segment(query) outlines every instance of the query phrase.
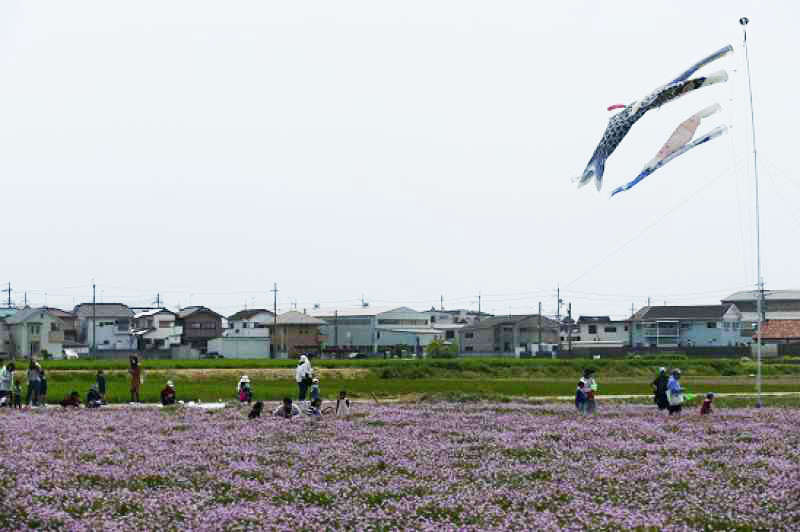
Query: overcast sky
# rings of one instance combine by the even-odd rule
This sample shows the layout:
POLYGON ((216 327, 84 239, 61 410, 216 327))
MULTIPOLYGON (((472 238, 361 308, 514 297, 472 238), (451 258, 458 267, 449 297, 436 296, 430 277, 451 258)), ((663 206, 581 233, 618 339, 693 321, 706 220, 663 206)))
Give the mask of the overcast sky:
POLYGON ((717 303, 722 296, 756 285, 752 145, 740 16, 750 17, 748 29, 759 161, 763 274, 767 288, 800 288, 800 174, 797 163, 800 4, 796 0, 753 2, 450 1, 154 2, 0 2, 0 209, 4 229, 0 247, 0 282, 12 282, 14 301, 65 307, 89 300, 94 278, 100 300, 147 306, 158 292, 169 307, 203 304, 228 315, 243 307, 272 306, 271 287, 278 282, 280 309, 345 306, 365 300, 375 305, 405 304, 421 310, 436 306, 476 308, 480 292, 483 310, 502 313, 556 312, 556 287, 576 314, 628 315, 631 305, 717 303), (643 117, 607 162, 603 189, 577 188, 571 179, 581 174, 607 124, 609 104, 633 102, 674 77, 702 57, 730 43, 736 52, 697 73, 728 70, 730 82, 702 89, 643 117), (609 191, 635 177, 682 120, 716 101, 723 111, 701 123, 698 133, 729 124, 733 132, 679 157, 631 190, 609 200, 609 191))

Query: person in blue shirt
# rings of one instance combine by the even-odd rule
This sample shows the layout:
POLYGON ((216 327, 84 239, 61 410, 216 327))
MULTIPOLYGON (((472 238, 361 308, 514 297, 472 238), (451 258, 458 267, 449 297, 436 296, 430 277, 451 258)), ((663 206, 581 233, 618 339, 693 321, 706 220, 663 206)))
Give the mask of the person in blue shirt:
POLYGON ((683 390, 679 381, 681 374, 680 369, 674 369, 670 377, 667 385, 668 409, 669 414, 671 415, 681 412, 683 400, 683 390))
POLYGON ((579 381, 577 385, 576 393, 575 398, 575 404, 577 411, 581 414, 585 414, 587 405, 587 395, 585 389, 585 385, 583 381, 579 381))

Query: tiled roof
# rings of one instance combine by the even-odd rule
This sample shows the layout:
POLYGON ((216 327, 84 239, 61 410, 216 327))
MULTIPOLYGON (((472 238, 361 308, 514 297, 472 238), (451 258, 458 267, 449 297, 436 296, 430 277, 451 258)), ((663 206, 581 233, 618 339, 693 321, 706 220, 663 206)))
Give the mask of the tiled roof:
POLYGON ((169 310, 164 308, 158 309, 152 309, 140 312, 135 314, 134 318, 137 319, 146 317, 153 316, 164 313, 173 315, 173 316, 177 315, 175 313, 169 310))
MULTIPOLYGON (((800 320, 768 320, 762 324, 762 339, 792 339, 800 338, 800 320)), ((754 333, 754 339, 756 336, 754 333)))
POLYGON ((205 312, 213 314, 220 318, 224 317, 210 309, 206 307, 202 306, 190 306, 179 310, 177 314, 179 318, 183 319, 196 313, 201 312, 205 312))
POLYGON ((314 316, 325 317, 331 317, 335 316, 338 310, 338 317, 357 317, 361 316, 366 317, 382 314, 393 311, 406 311, 414 313, 418 312, 407 307, 391 307, 369 306, 364 306, 336 309, 332 308, 322 309, 314 309, 309 313, 314 316))
POLYGON ((20 310, 14 315, 5 319, 5 322, 10 325, 21 323, 30 319, 34 317, 39 314, 49 314, 47 307, 35 308, 26 307, 26 308, 20 310))
POLYGON ((326 322, 318 318, 296 311, 291 311, 284 313, 277 316, 277 325, 325 325, 326 322))
POLYGON ((273 312, 266 309, 246 309, 235 313, 227 318, 229 320, 247 320, 261 313, 266 313, 273 316, 273 312))
POLYGON ((723 305, 706 305, 684 306, 655 306, 645 307, 635 314, 633 319, 638 320, 659 320, 677 319, 716 320, 721 319, 730 307, 730 303, 723 305))
POLYGON ((118 303, 83 303, 75 306, 74 313, 81 318, 91 318, 93 315, 93 305, 95 308, 94 315, 99 318, 128 318, 133 317, 134 313, 128 306, 118 303))
MULTIPOLYGON (((530 315, 517 315, 495 316, 483 319, 473 325, 469 325, 463 328, 462 330, 470 329, 487 328, 495 327, 501 325, 514 325, 526 320, 534 321, 538 327, 538 314, 532 314, 530 315)), ((558 322, 549 318, 542 316, 541 320, 542 324, 542 328, 558 328, 559 326, 558 322)))
MULTIPOLYGON (((764 299, 767 301, 790 300, 800 300, 800 290, 764 290, 764 299)), ((724 302, 751 301, 756 301, 758 297, 758 290, 750 290, 737 292, 721 300, 724 302)))
POLYGON ((611 321, 609 316, 580 316, 578 320, 578 324, 585 323, 607 323, 611 321))

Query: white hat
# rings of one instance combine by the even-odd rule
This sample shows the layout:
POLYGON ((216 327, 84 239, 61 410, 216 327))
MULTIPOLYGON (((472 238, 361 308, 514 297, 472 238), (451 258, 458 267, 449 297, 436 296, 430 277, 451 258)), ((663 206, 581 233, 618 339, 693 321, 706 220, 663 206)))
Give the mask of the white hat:
POLYGON ((250 381, 249 377, 247 375, 243 375, 240 380, 240 382, 249 383, 250 381))
POLYGON ((660 367, 659 370, 659 372, 666 372, 666 368, 664 367, 660 367))
POLYGON ((172 381, 170 380, 168 380, 166 384, 167 387, 174 388, 174 385, 172 381))
POLYGON ((314 378, 312 381, 312 384, 317 384, 319 383, 319 379, 318 378, 314 378))

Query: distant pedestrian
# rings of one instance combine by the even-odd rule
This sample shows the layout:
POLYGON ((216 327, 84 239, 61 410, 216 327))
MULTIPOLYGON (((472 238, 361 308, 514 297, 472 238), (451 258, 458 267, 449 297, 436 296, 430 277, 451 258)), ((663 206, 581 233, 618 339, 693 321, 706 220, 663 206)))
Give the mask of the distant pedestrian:
POLYGON ((584 374, 580 381, 584 383, 584 390, 586 394, 586 406, 585 413, 590 414, 594 413, 596 410, 596 399, 595 397, 598 387, 597 383, 594 377, 595 370, 590 368, 584 371, 584 374))
POLYGON ((668 409, 669 403, 667 396, 667 389, 668 379, 665 367, 661 367, 658 374, 651 384, 654 394, 654 401, 660 410, 668 409))
POLYGON ((577 383, 577 387, 575 397, 575 404, 577 411, 581 414, 585 414, 587 409, 587 394, 585 388, 585 384, 582 380, 577 383))
POLYGON ((707 415, 712 413, 712 404, 714 397, 714 393, 708 392, 701 406, 700 411, 700 415, 707 415))
POLYGON ((307 391, 312 382, 313 370, 307 355, 301 355, 296 370, 296 381, 298 385, 298 401, 306 401, 307 391))
POLYGON ((161 400, 161 404, 164 406, 174 405, 176 402, 176 393, 174 383, 169 379, 166 384, 164 390, 163 388, 160 394, 161 400))
POLYGON ((39 396, 39 404, 45 407, 47 398, 48 390, 48 382, 46 373, 42 367, 40 373, 39 396))
POLYGON ((347 417, 350 413, 351 404, 347 394, 346 390, 341 390, 337 398, 335 414, 338 417, 347 417))
POLYGON ((237 393, 241 404, 242 403, 250 403, 252 399, 252 393, 250 381, 249 377, 247 375, 243 375, 240 380, 237 386, 237 393))
POLYGON ((99 408, 103 403, 102 397, 99 392, 97 384, 93 384, 87 394, 86 399, 86 408, 99 408))
POLYGON ((313 403, 314 400, 321 400, 320 392, 320 388, 319 384, 320 382, 318 378, 312 378, 312 384, 310 390, 310 399, 313 403))
POLYGON ((132 354, 129 358, 130 389, 130 398, 131 402, 140 402, 140 387, 142 383, 142 375, 138 357, 138 356, 132 354))
POLYGON ((37 363, 35 359, 31 359, 27 371, 27 377, 28 385, 25 402, 29 406, 38 406, 40 393, 41 374, 42 370, 41 366, 37 363))
POLYGON ((679 382, 681 374, 680 369, 674 369, 668 381, 667 387, 668 401, 669 402, 668 409, 670 415, 676 414, 680 412, 684 401, 683 390, 679 382))
POLYGON ((69 395, 64 398, 59 404, 64 408, 71 407, 76 407, 74 408, 80 407, 81 402, 80 401, 80 397, 78 391, 72 391, 69 395))
POLYGON ((248 415, 248 418, 251 419, 259 418, 260 417, 263 410, 263 402, 261 401, 257 401, 253 406, 253 407, 248 415))
POLYGON ((107 392, 106 378, 104 373, 102 369, 97 371, 96 382, 97 390, 100 396, 102 401, 105 401, 106 392, 107 392))
POLYGON ((6 406, 11 407, 13 399, 15 364, 11 362, 0 368, 0 406, 6 406))
POLYGON ((273 413, 273 416, 285 418, 291 418, 296 416, 300 414, 300 410, 292 403, 292 399, 286 396, 283 400, 282 405, 277 408, 273 413))
POLYGON ((14 386, 12 406, 17 409, 21 409, 22 401, 22 394, 21 385, 19 380, 15 379, 14 386))

